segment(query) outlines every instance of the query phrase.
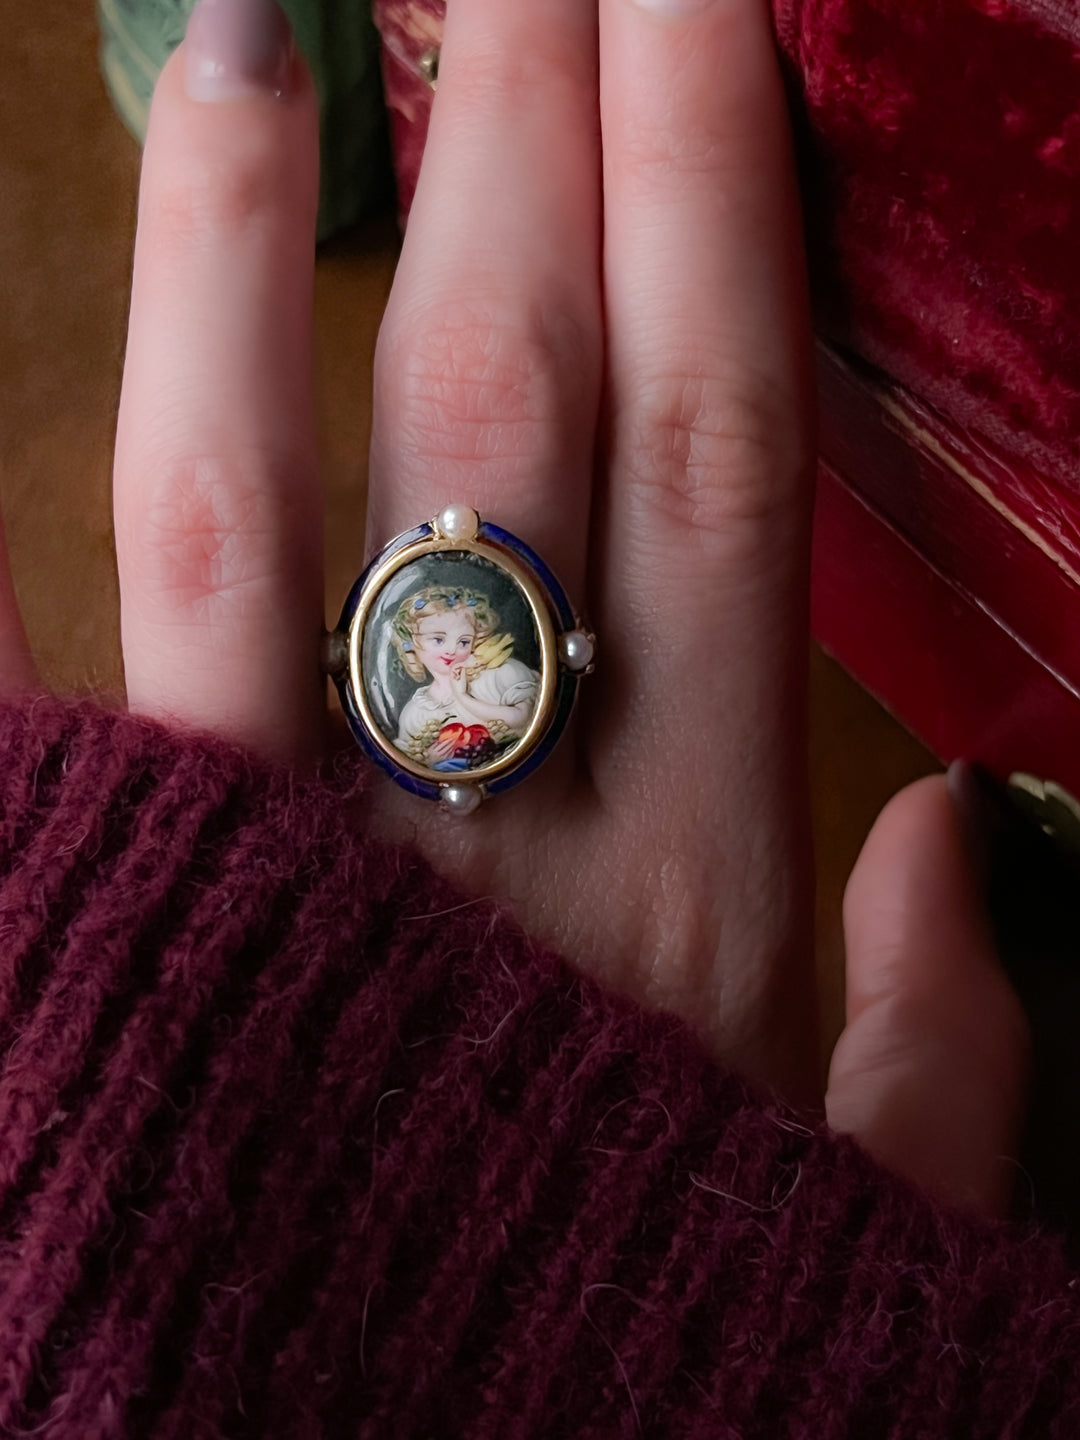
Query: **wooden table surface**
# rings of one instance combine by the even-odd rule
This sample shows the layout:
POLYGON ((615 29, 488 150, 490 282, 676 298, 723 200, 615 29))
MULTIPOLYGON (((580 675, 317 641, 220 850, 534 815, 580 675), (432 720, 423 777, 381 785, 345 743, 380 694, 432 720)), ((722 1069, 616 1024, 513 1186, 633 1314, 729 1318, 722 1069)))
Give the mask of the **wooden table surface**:
MULTIPOLYGON (((18 595, 34 652, 49 683, 55 688, 119 690, 118 603, 109 503, 111 452, 120 384, 139 161, 138 149, 111 110, 97 67, 97 31, 89 0, 55 0, 45 8, 0 0, 5 82, 0 87, 0 494, 18 595)), ((318 392, 327 511, 327 614, 335 615, 362 555, 373 343, 393 273, 397 244, 395 225, 388 216, 327 244, 319 255, 316 279, 318 392)), ((812 769, 819 872, 818 948, 827 1036, 834 1034, 841 1015, 842 951, 840 908, 844 880, 877 811, 898 787, 939 767, 930 756, 830 660, 816 650, 812 656, 812 769)))

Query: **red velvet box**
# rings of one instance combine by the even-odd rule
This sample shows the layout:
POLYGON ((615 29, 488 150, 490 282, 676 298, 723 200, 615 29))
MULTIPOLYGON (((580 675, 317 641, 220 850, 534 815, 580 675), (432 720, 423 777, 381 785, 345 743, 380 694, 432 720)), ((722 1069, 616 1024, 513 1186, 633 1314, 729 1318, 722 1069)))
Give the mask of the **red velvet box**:
MULTIPOLYGON (((1026 771, 1080 795, 1080 160, 1080 8, 1061 0, 774 0, 775 23, 788 74, 798 142, 820 347, 822 433, 814 572, 814 628, 820 642, 944 760, 965 754, 1003 775, 1026 771)), ((404 212, 408 208, 424 142, 444 0, 376 0, 404 212)))

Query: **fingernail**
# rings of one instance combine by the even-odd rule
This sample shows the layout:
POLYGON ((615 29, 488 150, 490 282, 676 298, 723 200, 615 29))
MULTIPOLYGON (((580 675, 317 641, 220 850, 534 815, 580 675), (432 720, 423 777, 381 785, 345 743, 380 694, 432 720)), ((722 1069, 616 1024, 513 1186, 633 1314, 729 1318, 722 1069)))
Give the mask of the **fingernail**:
POLYGON ((281 94, 288 88, 292 71, 294 43, 289 21, 274 0, 199 0, 189 19, 185 37, 185 86, 190 98, 200 101, 219 102, 247 98, 261 94, 281 94))

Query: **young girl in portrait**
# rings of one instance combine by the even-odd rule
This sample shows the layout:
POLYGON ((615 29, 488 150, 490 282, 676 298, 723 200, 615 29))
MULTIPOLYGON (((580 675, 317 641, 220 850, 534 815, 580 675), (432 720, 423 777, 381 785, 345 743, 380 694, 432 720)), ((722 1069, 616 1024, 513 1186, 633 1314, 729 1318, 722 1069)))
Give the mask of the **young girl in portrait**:
POLYGON ((485 765, 520 739, 531 721, 539 689, 539 673, 512 656, 513 638, 509 633, 496 634, 498 619, 487 597, 464 588, 429 586, 410 594, 400 605, 391 626, 391 639, 404 670, 419 686, 402 707, 395 744, 407 755, 436 771, 460 771, 485 765))

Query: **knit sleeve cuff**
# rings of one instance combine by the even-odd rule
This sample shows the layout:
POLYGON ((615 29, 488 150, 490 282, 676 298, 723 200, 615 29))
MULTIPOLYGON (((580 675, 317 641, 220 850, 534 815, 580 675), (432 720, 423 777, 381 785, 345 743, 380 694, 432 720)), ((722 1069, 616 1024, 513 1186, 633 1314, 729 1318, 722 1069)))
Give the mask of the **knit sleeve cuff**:
POLYGON ((860 1152, 706 1062, 682 1028, 607 995, 531 942, 492 904, 467 902, 412 857, 369 841, 337 788, 260 766, 240 752, 90 706, 40 699, 0 710, 0 1431, 55 1437, 330 1436, 804 1436, 1076 1434, 1078 1322, 1074 1279, 1053 1240, 948 1214, 878 1169, 860 1152))

